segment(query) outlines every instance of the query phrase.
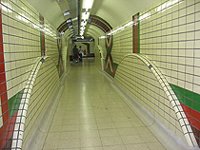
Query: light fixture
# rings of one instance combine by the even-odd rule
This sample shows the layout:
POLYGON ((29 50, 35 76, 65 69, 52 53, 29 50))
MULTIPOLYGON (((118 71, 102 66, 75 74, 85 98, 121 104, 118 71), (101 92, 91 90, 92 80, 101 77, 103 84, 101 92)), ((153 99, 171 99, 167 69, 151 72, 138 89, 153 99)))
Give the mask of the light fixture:
POLYGON ((70 12, 69 11, 65 11, 64 14, 64 16, 66 16, 70 15, 70 12))
POLYGON ((27 23, 31 22, 29 21, 30 19, 26 16, 24 14, 20 14, 16 16, 17 19, 26 23, 27 23))
POLYGON ((92 8, 94 0, 83 0, 82 7, 82 8, 87 10, 92 8))
POLYGON ((141 21, 145 19, 148 19, 151 15, 150 11, 149 13, 146 13, 140 16, 139 19, 141 21))
POLYGON ((184 1, 182 0, 170 0, 162 4, 155 9, 155 11, 159 12, 163 12, 168 9, 178 4, 180 4, 178 3, 184 1))
POLYGON ((88 20, 90 15, 90 11, 93 5, 94 0, 83 0, 82 6, 82 10, 81 19, 82 20, 81 23, 80 31, 80 35, 83 36, 87 23, 87 19, 88 20))
POLYGON ((81 25, 82 26, 86 26, 87 22, 88 21, 82 20, 81 25))
POLYGON ((13 9, 9 3, 2 2, 2 10, 9 13, 12 13, 12 9, 13 9))
POLYGON ((88 20, 89 18, 90 13, 88 12, 85 13, 84 11, 82 14, 82 18, 81 16, 82 20, 88 20))

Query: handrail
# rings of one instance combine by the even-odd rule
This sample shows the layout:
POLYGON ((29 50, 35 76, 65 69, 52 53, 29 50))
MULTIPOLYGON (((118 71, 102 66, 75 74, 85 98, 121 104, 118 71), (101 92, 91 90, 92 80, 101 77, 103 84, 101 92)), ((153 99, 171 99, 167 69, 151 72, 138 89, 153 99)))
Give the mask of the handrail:
POLYGON ((41 57, 37 58, 35 65, 34 65, 31 73, 25 87, 22 97, 17 114, 16 121, 14 128, 13 134, 12 143, 11 149, 14 150, 21 150, 22 148, 23 139, 25 124, 29 103, 29 99, 30 101, 31 94, 35 80, 37 76, 39 70, 42 64, 47 58, 48 57, 41 57))
POLYGON ((170 86, 168 82, 159 69, 146 57, 142 55, 136 54, 128 54, 123 57, 121 63, 120 61, 119 65, 128 57, 132 56, 136 57, 142 61, 150 70, 156 78, 157 80, 160 84, 168 98, 169 101, 175 113, 182 130, 182 132, 183 132, 188 145, 192 147, 198 147, 198 145, 193 133, 192 129, 187 118, 183 109, 177 97, 174 92, 170 86))

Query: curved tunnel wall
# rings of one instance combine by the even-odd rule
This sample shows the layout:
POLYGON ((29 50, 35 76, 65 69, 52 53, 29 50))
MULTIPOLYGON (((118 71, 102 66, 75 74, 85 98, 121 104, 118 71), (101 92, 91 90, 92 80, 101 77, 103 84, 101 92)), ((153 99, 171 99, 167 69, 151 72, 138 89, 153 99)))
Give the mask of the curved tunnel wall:
POLYGON ((40 149, 43 143, 48 132, 49 125, 48 125, 52 117, 53 106, 58 103, 58 99, 56 99, 57 93, 59 92, 60 88, 59 74, 55 65, 51 58, 47 57, 48 58, 39 58, 33 69, 25 88, 24 89, 21 100, 19 102, 19 110, 18 110, 16 122, 14 126, 14 131, 12 139, 12 149, 40 149))
MULTIPOLYGON (((160 0, 161 3, 153 6, 144 12, 140 12, 140 16, 146 13, 151 13, 150 17, 144 18, 140 20, 140 52, 145 55, 154 62, 162 71, 174 89, 176 93, 180 97, 187 112, 196 135, 196 139, 199 140, 199 109, 198 111, 199 101, 200 88, 199 81, 199 44, 199 17, 198 17, 200 8, 199 5, 200 2, 192 0, 187 0, 183 1, 180 1, 180 4, 164 11, 155 11, 160 5, 166 3, 160 0)), ((55 65, 59 64, 60 53, 58 53, 57 41, 53 37, 51 34, 56 32, 56 30, 48 25, 45 31, 43 29, 41 33, 39 22, 39 13, 28 4, 25 0, 11 1, 7 1, 1 0, 1 15, 2 27, 0 31, 1 38, 0 58, 1 68, 0 72, 1 76, 0 84, 1 83, 0 95, 2 109, 0 111, 0 139, 6 135, 2 135, 3 131, 7 130, 10 121, 13 121, 16 112, 11 109, 14 101, 19 98, 31 69, 30 69, 37 57, 41 56, 41 46, 43 42, 40 41, 45 39, 45 45, 47 48, 47 55, 49 55, 53 58, 55 65), (44 31, 46 36, 41 37, 44 31), (12 119, 8 119, 10 116, 12 119)), ((112 67, 112 63, 115 64, 115 69, 125 54, 132 53, 132 45, 133 41, 132 32, 132 28, 126 28, 125 30, 113 36, 113 42, 111 54, 112 60, 107 67, 112 67)), ((101 39, 100 43, 101 47, 106 51, 105 41, 101 39)), ((4 145, 6 141, 1 141, 0 145, 4 145)), ((44 18, 44 22, 47 23, 47 22, 44 18)), ((67 58, 65 55, 63 59, 67 58)), ((94 33, 95 36, 99 35, 94 33)))
MULTIPOLYGON (((45 77, 52 78, 55 76, 55 72, 50 71, 52 65, 57 68, 57 73, 61 76, 64 72, 64 63, 69 64, 64 60, 62 59, 67 59, 67 53, 62 52, 63 48, 68 50, 67 40, 66 42, 67 37, 60 37, 60 42, 56 39, 57 33, 56 29, 51 26, 46 19, 39 14, 26 0, 10 1, 4 0, 0 0, 1 5, 0 22, 0 37, 1 42, 0 51, 0 98, 1 102, 0 113, 0 148, 9 148, 11 145, 11 139, 14 126, 13 126, 16 120, 17 111, 19 107, 19 103, 22 97, 22 94, 33 66, 35 64, 38 57, 50 56, 52 60, 51 65, 45 65, 44 69, 48 70, 43 74, 45 77), (64 48, 62 45, 66 45, 64 48), (48 72, 48 74, 44 75, 48 72)), ((43 89, 38 88, 36 93, 42 93, 43 89)), ((37 112, 33 111, 33 115, 37 116, 37 112)), ((47 82, 47 86, 50 86, 50 82, 47 82)))
MULTIPOLYGON (((130 100, 135 101, 140 105, 142 109, 146 114, 142 116, 148 115, 147 114, 151 116, 151 120, 148 124, 148 127, 151 128, 159 122, 170 130, 166 132, 173 132, 172 136, 177 143, 181 139, 183 146, 187 142, 189 146, 198 146, 195 139, 193 133, 191 133, 191 128, 188 124, 188 121, 180 104, 177 98, 166 81, 166 80, 155 66, 145 57, 141 55, 134 54, 130 55, 126 55, 120 63, 117 70, 115 75, 115 79, 122 90, 127 93, 130 93, 131 97, 134 97, 130 100)), ((171 145, 167 145, 167 143, 162 143, 169 147, 179 149, 178 143, 174 145, 178 146, 176 148, 171 145)))
MULTIPOLYGON (((160 9, 169 4, 169 1, 162 2, 158 3, 147 9, 139 14, 137 25, 139 25, 138 36, 138 52, 148 57, 161 71, 167 79, 182 105, 189 120, 198 143, 199 144, 200 139, 199 135, 200 131, 200 113, 199 109, 200 103, 199 99, 200 97, 200 86, 199 81, 200 78, 199 73, 200 67, 199 63, 200 57, 199 34, 200 36, 199 27, 200 18, 198 17, 200 9, 200 2, 192 0, 185 0, 183 1, 179 1, 175 5, 171 5, 170 8, 160 9)), ((126 54, 133 53, 134 29, 134 25, 117 32, 113 35, 113 42, 111 54, 112 58, 112 61, 106 61, 105 64, 112 64, 106 66, 105 70, 113 76, 116 70, 119 63, 126 54)), ((105 47, 105 39, 101 39, 100 44, 103 47, 105 47)), ((133 61, 128 63, 134 63, 133 61)), ((108 37, 106 40, 109 41, 108 37)))

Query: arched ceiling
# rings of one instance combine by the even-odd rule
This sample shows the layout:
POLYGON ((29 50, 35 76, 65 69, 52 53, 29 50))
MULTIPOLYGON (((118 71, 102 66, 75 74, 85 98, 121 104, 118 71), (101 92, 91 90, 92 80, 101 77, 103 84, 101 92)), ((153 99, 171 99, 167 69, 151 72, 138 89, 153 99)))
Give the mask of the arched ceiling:
MULTIPOLYGON (((98 16, 102 18, 106 21, 114 28, 124 23, 129 20, 131 20, 131 16, 137 13, 138 12, 142 12, 146 9, 150 7, 155 3, 161 2, 163 0, 111 0, 94 0, 94 2, 93 7, 91 11, 91 15, 93 15, 98 16)), ((70 18, 76 18, 78 15, 78 8, 77 3, 78 5, 78 0, 26 0, 31 3, 30 4, 40 12, 55 28, 57 28, 65 21, 70 18), (70 10, 71 14, 71 16, 64 17, 64 12, 68 10, 70 10)), ((74 27, 74 24, 77 28, 77 21, 76 21, 72 23, 74 27)))

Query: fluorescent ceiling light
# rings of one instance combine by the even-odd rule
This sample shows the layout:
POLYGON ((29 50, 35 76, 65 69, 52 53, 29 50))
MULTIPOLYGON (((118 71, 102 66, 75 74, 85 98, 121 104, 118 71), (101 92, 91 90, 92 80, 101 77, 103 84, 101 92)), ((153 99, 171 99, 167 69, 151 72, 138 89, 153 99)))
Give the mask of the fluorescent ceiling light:
POLYGON ((134 21, 132 21, 128 22, 128 23, 124 25, 124 28, 132 26, 134 23, 134 21))
POLYGON ((140 22, 141 21, 145 19, 148 19, 151 15, 151 13, 146 13, 142 15, 139 17, 140 22))
POLYGON ((29 18, 23 14, 18 15, 16 17, 17 19, 26 23, 29 23, 29 18))
POLYGON ((65 11, 64 14, 64 16, 66 16, 70 15, 70 12, 69 11, 65 11))
POLYGON ((86 21, 82 21, 81 24, 81 26, 86 26, 87 22, 86 21))
POLYGON ((68 19, 67 22, 68 23, 72 22, 72 20, 70 19, 68 19))
POLYGON ((163 12, 168 9, 174 6, 180 2, 184 0, 170 0, 162 4, 155 9, 155 11, 159 12, 163 12))
POLYGON ((106 36, 103 36, 99 37, 99 39, 104 39, 108 37, 106 36))
POLYGON ((83 0, 82 7, 82 8, 87 9, 91 9, 93 4, 94 0, 83 0))
POLYGON ((83 31, 85 30, 85 27, 81 27, 80 30, 83 31))
POLYGON ((88 19, 90 15, 89 11, 88 13, 83 12, 85 13, 82 13, 82 20, 88 20, 88 19))
POLYGON ((74 18, 71 20, 74 21, 78 20, 78 17, 74 18))
POLYGON ((12 13, 12 8, 10 4, 8 3, 2 2, 2 10, 9 13, 12 13))

